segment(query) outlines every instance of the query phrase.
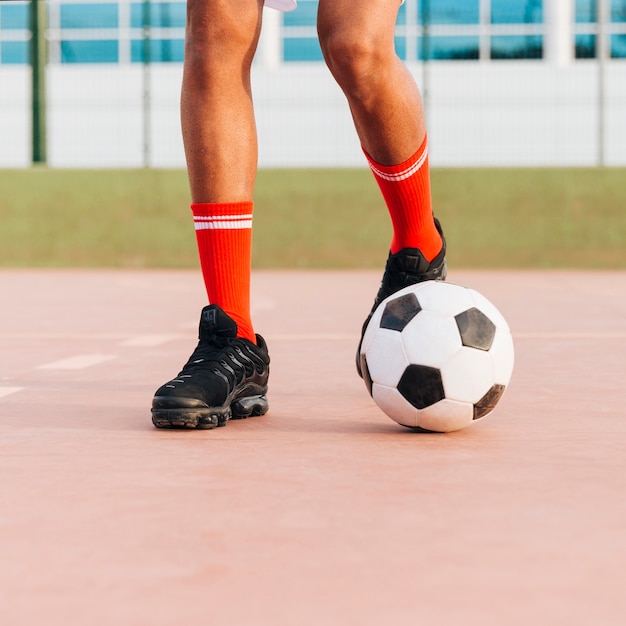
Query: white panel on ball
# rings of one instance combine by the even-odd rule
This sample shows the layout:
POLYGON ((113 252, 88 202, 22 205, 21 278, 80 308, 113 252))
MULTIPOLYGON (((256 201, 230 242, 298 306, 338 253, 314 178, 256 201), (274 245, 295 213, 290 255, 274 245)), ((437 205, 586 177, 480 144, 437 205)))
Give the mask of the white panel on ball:
POLYGON ((511 378, 514 364, 514 346, 511 334, 505 328, 498 328, 491 348, 489 352, 494 366, 494 383, 507 386, 511 378))
POLYGON ((473 405, 448 399, 444 399, 431 406, 419 411, 418 415, 417 426, 424 429, 439 432, 449 432, 461 429, 470 425, 473 420, 473 405))
POLYGON ((367 353, 367 364, 372 380, 382 385, 396 386, 409 363, 406 357, 402 341, 402 333, 386 329, 379 329, 369 341, 366 347, 367 353))
POLYGON ((423 309, 436 311, 444 315, 454 316, 474 306, 472 297, 468 289, 457 284, 438 281, 426 281, 418 285, 415 292, 423 309))
POLYGON ((459 352, 450 359, 442 370, 442 377, 446 398, 474 404, 481 399, 493 385, 493 363, 488 352, 483 351, 472 348, 463 347, 459 352))
POLYGON ((462 348, 462 343, 454 318, 450 316, 443 316, 430 310, 423 310, 409 323, 402 333, 402 339, 406 356, 409 363, 418 363, 433 367, 440 367, 462 348))
POLYGON ((414 427, 418 427, 418 410, 405 400, 395 387, 389 387, 374 383, 372 386, 372 396, 377 405, 384 411, 386 415, 398 423, 405 426, 414 427))

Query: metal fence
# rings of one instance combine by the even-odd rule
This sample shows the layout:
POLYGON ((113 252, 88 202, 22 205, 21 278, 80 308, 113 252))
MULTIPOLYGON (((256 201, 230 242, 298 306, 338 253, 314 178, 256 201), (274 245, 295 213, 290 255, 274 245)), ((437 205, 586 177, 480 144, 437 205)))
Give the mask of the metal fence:
MULTIPOLYGON (((396 31, 396 49, 419 83, 426 105, 435 165, 626 165, 626 0, 407 0, 400 10, 396 31)), ((178 98, 183 55, 185 4, 182 0, 36 0, 0 2, 0 150, 0 166, 27 166, 31 161, 60 166, 184 166, 178 123, 178 98)), ((260 165, 354 165, 363 162, 344 101, 324 67, 315 28, 317 0, 300 0, 298 9, 289 15, 265 10, 263 32, 253 72, 261 146, 260 165)))

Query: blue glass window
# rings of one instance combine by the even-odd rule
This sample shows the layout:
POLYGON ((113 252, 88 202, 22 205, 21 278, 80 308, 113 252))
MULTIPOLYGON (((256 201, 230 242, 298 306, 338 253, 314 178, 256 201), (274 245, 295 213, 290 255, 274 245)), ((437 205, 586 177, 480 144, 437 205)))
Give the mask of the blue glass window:
POLYGON ((27 64, 29 61, 29 46, 26 40, 29 26, 29 2, 0 3, 0 33, 3 31, 24 31, 24 41, 4 41, 0 42, 0 59, 3 64, 27 64))
POLYGON ((491 59, 541 59, 543 55, 542 37, 518 36, 495 36, 491 38, 491 59))
POLYGON ((118 5, 109 3, 87 4, 82 3, 80 4, 61 4, 60 11, 60 16, 61 28, 67 29, 84 28, 114 28, 118 27, 118 5))
MULTIPOLYGON (((154 39, 150 41, 150 62, 182 62, 184 57, 184 39, 154 39)), ((138 63, 144 62, 144 41, 140 39, 134 39, 131 43, 131 62, 138 63)))
POLYGON ((2 42, 0 45, 0 53, 3 64, 27 64, 29 61, 29 51, 27 42, 12 42, 2 42))
POLYGON ((596 36, 592 35, 577 35, 575 38, 575 56, 580 59, 587 58, 595 58, 596 54, 596 36))
MULTIPOLYGON (((149 6, 150 25, 154 27, 184 27, 186 22, 186 4, 183 2, 170 1, 172 2, 151 2, 149 6)), ((144 24, 144 13, 145 7, 142 2, 135 2, 131 4, 131 27, 142 27, 144 24)))
POLYGON ((319 43, 317 38, 296 38, 286 37, 283 42, 283 53, 285 61, 322 61, 323 57, 319 43))
POLYGON ((543 4, 542 0, 492 0, 491 7, 491 22, 494 24, 524 24, 541 23, 543 20, 543 4))
POLYGON ((61 63, 117 63, 119 58, 118 49, 118 40, 78 41, 66 41, 61 41, 61 63))
MULTIPOLYGON (((626 58, 626 33, 624 33, 611 35, 610 41, 611 58, 626 58)), ((610 15, 612 24, 616 24, 623 25, 626 21, 626 0, 612 0, 610 15)))
POLYGON ((456 60, 479 59, 479 40, 477 36, 438 36, 436 37, 429 37, 426 41, 421 37, 419 41, 419 59, 425 58, 429 60, 456 60))
MULTIPOLYGON (((420 1, 419 21, 424 25, 475 25, 479 23, 480 16, 479 7, 479 0, 468 0, 464 2, 458 2, 458 0, 424 0, 420 1)), ((438 60, 479 59, 479 41, 478 36, 467 35, 451 36, 439 36, 430 34, 427 38, 420 37, 417 42, 419 59, 438 60)))
MULTIPOLYGON (((576 9, 575 18, 577 24, 588 25, 597 23, 597 14, 598 8, 596 0, 576 0, 575 11, 576 9)), ((597 39, 595 35, 583 32, 576 35, 575 40, 575 54, 576 58, 596 58, 597 54, 596 48, 597 44, 597 39)), ((609 36, 610 53, 612 58, 626 58, 626 34, 619 33, 609 36)), ((623 24, 626 20, 626 0, 610 0, 610 20, 612 25, 623 24)))
POLYGON ((289 62, 310 61, 317 62, 324 61, 317 37, 303 36, 291 36, 289 29, 296 27, 316 27, 318 2, 315 0, 300 0, 296 11, 285 13, 283 15, 283 25, 285 29, 283 37, 283 60, 289 62))
POLYGON ((611 22, 626 22, 626 0, 612 0, 611 5, 611 22))
POLYGON ((576 0, 575 7, 575 21, 578 23, 592 23, 596 21, 597 9, 595 0, 576 0))
POLYGON ((318 4, 317 0, 299 0, 297 10, 283 14, 283 22, 284 26, 316 26, 318 4))
MULTIPOLYGON (((491 24, 511 24, 515 25, 534 24, 540 24, 543 20, 543 0, 492 0, 491 7, 491 24)), ((499 35, 491 37, 491 59, 540 59, 543 55, 543 38, 538 35, 499 35)))
POLYGON ((406 12, 406 3, 402 5, 401 4, 396 22, 396 24, 403 25, 407 23, 406 12))
POLYGON ((406 60, 406 37, 395 37, 394 41, 394 45, 396 53, 401 60, 406 60))
MULTIPOLYGON (((576 0, 575 9, 575 19, 577 23, 595 23, 597 20, 597 12, 598 10, 596 0, 576 0)), ((611 22, 626 22, 626 0, 611 0, 610 5, 610 18, 611 22)))
POLYGON ((18 30, 27 29, 29 25, 29 8, 27 3, 23 2, 17 2, 13 3, 0 5, 0 28, 3 30, 18 30))
POLYGON ((432 24, 475 24, 479 23, 479 0, 421 0, 420 21, 432 24))
POLYGON ((612 58, 626 58, 626 35, 613 35, 610 40, 611 48, 611 54, 612 58))

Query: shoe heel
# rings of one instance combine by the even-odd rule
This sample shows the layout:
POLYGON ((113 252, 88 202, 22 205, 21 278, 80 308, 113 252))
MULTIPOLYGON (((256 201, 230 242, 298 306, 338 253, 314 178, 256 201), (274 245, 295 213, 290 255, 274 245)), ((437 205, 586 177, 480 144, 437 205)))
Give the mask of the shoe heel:
POLYGON ((248 396, 240 398, 231 404, 232 419, 242 419, 253 416, 260 416, 265 414, 269 410, 269 405, 266 396, 262 395, 258 395, 256 396, 248 396))

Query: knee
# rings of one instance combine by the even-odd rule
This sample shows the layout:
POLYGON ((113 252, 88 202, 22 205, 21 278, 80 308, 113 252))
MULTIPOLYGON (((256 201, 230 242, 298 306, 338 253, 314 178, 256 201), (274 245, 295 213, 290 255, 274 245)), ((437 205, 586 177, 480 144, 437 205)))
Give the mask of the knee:
POLYGON ((199 72, 215 67, 231 66, 235 64, 239 66, 243 63, 251 64, 257 44, 260 28, 260 14, 254 3, 237 3, 245 6, 238 7, 236 12, 228 8, 219 7, 209 11, 206 0, 187 0, 187 18, 185 40, 185 62, 199 72))
POLYGON ((319 39, 324 57, 329 69, 342 89, 356 97, 365 93, 374 80, 384 74, 386 61, 389 55, 387 43, 376 36, 358 29, 348 28, 324 27, 318 26, 319 39))

